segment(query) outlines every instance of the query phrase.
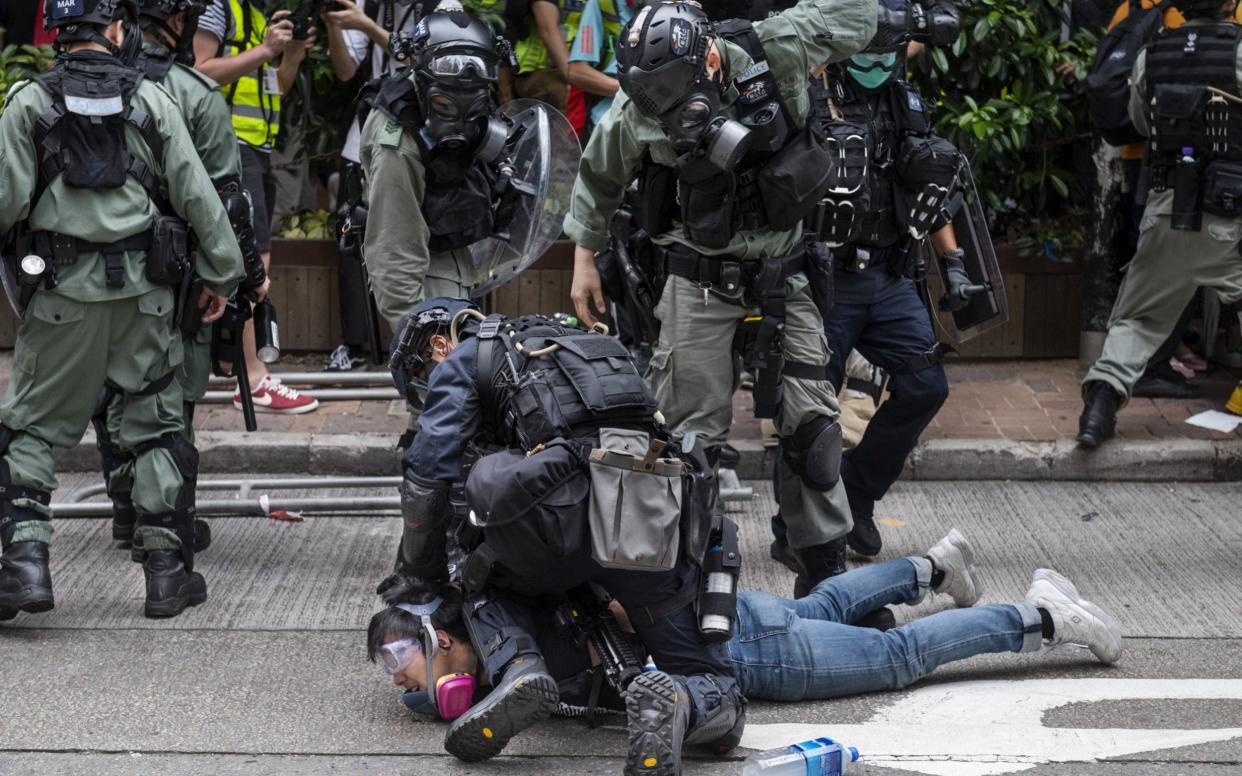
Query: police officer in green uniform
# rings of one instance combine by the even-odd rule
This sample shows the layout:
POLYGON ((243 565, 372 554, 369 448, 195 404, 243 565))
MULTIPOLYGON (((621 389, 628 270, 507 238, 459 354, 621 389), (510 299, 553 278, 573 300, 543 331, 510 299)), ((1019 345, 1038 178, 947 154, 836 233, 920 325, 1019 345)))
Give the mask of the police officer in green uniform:
MULTIPOLYGON (((143 32, 143 46, 136 63, 147 79, 161 84, 178 103, 196 151, 218 192, 233 225, 247 268, 241 289, 257 302, 265 296, 269 282, 255 242, 249 201, 241 186, 240 156, 228 106, 215 83, 193 68, 193 40, 199 15, 214 0, 139 0, 139 22, 143 32)), ((110 497, 113 503, 113 539, 125 544, 133 540, 136 517, 132 501, 133 472, 132 459, 123 453, 116 441, 121 415, 122 396, 106 386, 97 412, 92 419, 110 497)), ((212 327, 199 327, 198 331, 184 339, 184 358, 176 373, 185 404, 185 436, 192 444, 194 405, 206 392, 210 376, 212 327)), ((196 546, 201 552, 211 540, 205 521, 197 521, 196 546)))
POLYGON ((1084 448, 1095 448, 1114 435, 1117 408, 1126 402, 1152 354, 1168 336, 1198 287, 1213 287, 1226 303, 1242 299, 1242 108, 1242 26, 1230 21, 1237 0, 1176 0, 1172 3, 1188 20, 1181 27, 1162 30, 1136 60, 1131 80, 1130 115, 1135 127, 1149 138, 1150 191, 1141 222, 1139 243, 1112 312, 1108 333, 1101 355, 1083 379, 1084 406, 1077 439, 1084 448))
POLYGON ((717 453, 725 444, 731 423, 734 364, 731 348, 738 325, 748 316, 764 315, 757 338, 756 416, 775 418, 782 441, 778 496, 802 570, 798 582, 809 585, 844 570, 845 540, 852 524, 845 492, 839 479, 840 443, 837 401, 826 374, 829 357, 822 316, 831 303, 830 270, 822 255, 804 248, 801 221, 818 202, 829 167, 814 122, 808 125, 807 73, 817 64, 842 60, 865 47, 877 29, 876 3, 863 0, 805 0, 763 21, 710 23, 697 4, 661 3, 640 10, 617 43, 621 93, 593 132, 582 159, 564 230, 577 244, 572 295, 579 318, 591 324, 604 303, 593 255, 606 247, 609 221, 630 181, 639 177, 640 226, 655 238, 656 261, 666 276, 656 314, 662 325, 649 372, 660 408, 677 439, 693 433, 717 453))
POLYGON ((468 246, 488 236, 492 223, 494 171, 489 163, 500 153, 505 137, 497 138, 489 121, 496 107, 493 95, 500 61, 496 36, 484 23, 466 14, 458 3, 444 2, 417 23, 410 42, 411 66, 388 77, 373 97, 365 99, 374 107, 364 124, 361 151, 369 208, 364 246, 365 263, 378 310, 395 332, 405 314, 425 297, 465 297, 471 268, 468 246))
POLYGON ((184 350, 174 314, 215 320, 243 275, 242 259, 220 199, 196 154, 178 107, 166 91, 126 65, 142 44, 132 0, 45 0, 45 24, 58 30, 60 54, 49 72, 12 88, 0 119, 0 233, 10 233, 6 261, 20 260, 20 301, 27 303, 16 344, 13 375, 0 410, 0 541, 0 619, 50 610, 54 603, 47 551, 52 532, 50 500, 56 485, 51 447, 76 445, 83 434, 105 383, 122 394, 117 444, 133 454, 133 501, 145 549, 146 615, 172 616, 207 599, 205 581, 193 568, 193 499, 198 453, 183 437, 182 390, 175 378, 184 350), (199 239, 192 265, 203 287, 190 299, 186 221, 199 239))

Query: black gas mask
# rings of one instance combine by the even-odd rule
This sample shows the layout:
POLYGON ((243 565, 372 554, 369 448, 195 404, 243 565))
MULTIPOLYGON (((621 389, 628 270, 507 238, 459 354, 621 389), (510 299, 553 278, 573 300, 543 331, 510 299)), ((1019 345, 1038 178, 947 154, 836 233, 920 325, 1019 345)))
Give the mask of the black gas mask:
POLYGON ((720 91, 710 82, 695 90, 670 110, 660 115, 658 120, 679 156, 707 161, 713 167, 721 171, 734 169, 750 147, 751 130, 741 123, 720 114, 720 91))

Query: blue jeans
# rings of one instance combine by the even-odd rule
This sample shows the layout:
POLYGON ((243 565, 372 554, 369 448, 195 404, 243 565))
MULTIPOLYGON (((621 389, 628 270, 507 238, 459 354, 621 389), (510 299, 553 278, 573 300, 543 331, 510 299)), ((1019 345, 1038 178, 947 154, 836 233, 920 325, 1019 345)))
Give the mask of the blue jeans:
POLYGON ((902 688, 932 673, 939 665, 985 653, 1038 651, 1041 647, 1041 619, 1036 608, 1028 603, 945 610, 885 632, 850 624, 883 605, 920 602, 928 587, 932 569, 927 559, 913 557, 864 567, 822 581, 806 597, 796 600, 783 599, 764 592, 746 592, 739 594, 737 630, 727 647, 744 694, 749 698, 782 701, 812 700, 902 688))

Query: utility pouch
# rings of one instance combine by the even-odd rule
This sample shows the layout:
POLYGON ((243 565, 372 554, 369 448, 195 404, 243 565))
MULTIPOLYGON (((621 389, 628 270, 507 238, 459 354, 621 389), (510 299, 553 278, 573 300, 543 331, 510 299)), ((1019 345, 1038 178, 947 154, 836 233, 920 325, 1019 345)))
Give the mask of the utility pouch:
POLYGON ((590 458, 591 503, 589 515, 591 530, 592 558, 604 568, 657 572, 674 569, 678 559, 683 496, 682 479, 684 464, 678 459, 660 457, 666 446, 643 431, 605 428, 600 430, 600 447, 592 451, 590 458))
POLYGON ((152 245, 147 257, 145 271, 146 278, 155 285, 176 287, 181 284, 189 268, 188 229, 186 222, 176 216, 157 216, 152 227, 152 245))
POLYGON ((1179 159, 1172 168, 1173 198, 1170 226, 1176 230, 1197 231, 1201 229, 1203 206, 1202 168, 1199 162, 1193 159, 1185 160, 1179 159))
POLYGON ((525 448, 532 449, 539 444, 559 436, 570 436, 570 427, 561 410, 561 404, 557 399, 553 388, 541 370, 526 371, 520 375, 514 390, 510 413, 514 420, 519 440, 525 448))
POLYGON ((126 146, 124 130, 126 123, 120 115, 90 116, 69 112, 61 121, 61 156, 63 167, 63 182, 68 186, 90 189, 114 189, 123 186, 127 179, 129 154, 126 146))
POLYGON ((1152 139, 1156 147, 1169 154, 1175 154, 1184 147, 1203 148, 1206 131, 1207 89, 1201 85, 1171 84, 1155 84, 1152 102, 1152 139))
POLYGON ((1206 170, 1203 203, 1203 211, 1222 217, 1235 218, 1242 214, 1242 162, 1219 160, 1208 163, 1206 170))
POLYGON ((728 246, 735 231, 736 177, 732 174, 720 174, 692 184, 683 178, 679 182, 683 229, 688 240, 710 249, 722 249, 728 246))
POLYGON ((815 121, 809 123, 769 159, 759 171, 756 181, 769 227, 780 232, 791 229, 811 214, 832 184, 834 162, 821 133, 816 129, 815 121))
POLYGON ((190 273, 185 276, 178 296, 175 325, 183 338, 188 339, 194 338, 202 328, 202 311, 198 306, 198 301, 204 287, 204 281, 195 274, 190 273))
POLYGON ((617 338, 591 334, 574 334, 549 338, 551 342, 559 346, 551 356, 557 366, 567 377, 584 405, 595 414, 619 409, 655 407, 655 400, 645 382, 635 368, 625 347, 617 338))

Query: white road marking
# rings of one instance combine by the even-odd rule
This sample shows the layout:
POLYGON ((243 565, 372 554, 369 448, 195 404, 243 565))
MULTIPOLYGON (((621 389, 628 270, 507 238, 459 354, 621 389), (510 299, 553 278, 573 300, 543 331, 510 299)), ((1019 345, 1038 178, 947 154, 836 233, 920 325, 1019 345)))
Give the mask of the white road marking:
POLYGON ((1113 700, 1167 699, 1188 700, 1242 699, 1242 680, 1208 679, 1163 680, 1155 679, 1053 679, 1047 680, 954 682, 917 689, 884 706, 866 724, 748 724, 740 746, 761 751, 823 736, 860 749, 864 762, 935 776, 988 776, 1023 771, 1048 762, 1089 762, 1123 755, 1242 738, 1242 728, 1152 730, 1049 728, 1042 723, 1045 711, 1072 703, 1113 700))

